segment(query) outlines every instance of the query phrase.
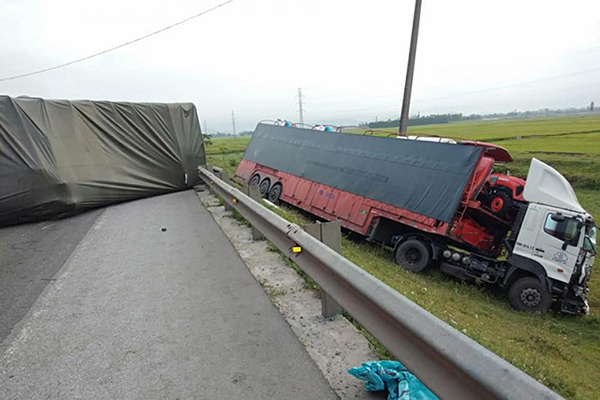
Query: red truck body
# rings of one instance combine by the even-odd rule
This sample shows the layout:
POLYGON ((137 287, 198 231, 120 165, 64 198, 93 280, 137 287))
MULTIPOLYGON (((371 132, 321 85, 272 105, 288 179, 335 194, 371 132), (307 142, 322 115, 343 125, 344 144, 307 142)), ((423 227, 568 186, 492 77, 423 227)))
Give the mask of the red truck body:
POLYGON ((266 188, 264 195, 277 184, 282 186, 277 200, 282 201, 327 221, 339 220, 343 227, 367 237, 371 240, 393 245, 393 235, 380 234, 384 225, 391 221, 405 225, 417 230, 446 237, 455 243, 493 255, 499 252, 502 240, 510 228, 511 221, 501 217, 489 207, 483 204, 480 198, 484 187, 490 188, 494 185, 500 187, 504 181, 512 184, 511 189, 518 185, 524 186, 524 180, 491 173, 494 162, 504 162, 512 160, 506 150, 499 146, 478 142, 467 142, 456 146, 470 145, 484 148, 463 194, 462 199, 453 219, 448 223, 366 197, 341 190, 244 159, 241 160, 236 172, 236 178, 248 183, 255 177, 255 184, 269 182, 260 189, 266 188))
POLYGON ((256 174, 261 175, 261 180, 267 178, 274 183, 280 182, 283 187, 280 197, 282 201, 328 221, 337 219, 346 228, 367 237, 374 218, 383 217, 408 223, 417 228, 432 233, 445 234, 449 225, 428 217, 374 200, 337 189, 280 171, 249 161, 242 159, 236 172, 236 176, 247 182, 256 174))

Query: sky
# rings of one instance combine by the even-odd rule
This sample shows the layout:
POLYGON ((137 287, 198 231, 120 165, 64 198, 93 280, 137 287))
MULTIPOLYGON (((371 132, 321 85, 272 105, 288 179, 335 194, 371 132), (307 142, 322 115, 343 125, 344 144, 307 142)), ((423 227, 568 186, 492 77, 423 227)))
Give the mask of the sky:
MULTIPOLYGON (((193 102, 198 109, 203 129, 209 133, 232 132, 232 113, 234 109, 237 132, 253 129, 259 121, 280 118, 298 122, 298 88, 302 88, 305 123, 347 125, 398 117, 402 98, 414 5, 414 0, 234 0, 230 4, 169 30, 104 55, 49 72, 0 83, 0 94, 61 99, 88 99, 145 102, 193 102)), ((423 0, 411 114, 459 112, 464 114, 534 110, 542 108, 585 107, 595 100, 600 107, 600 2, 596 0, 502 0, 423 0)), ((73 0, 0 0, 0 79, 26 73, 78 59, 108 49, 182 20, 217 5, 225 0, 111 0, 95 1, 73 0)))

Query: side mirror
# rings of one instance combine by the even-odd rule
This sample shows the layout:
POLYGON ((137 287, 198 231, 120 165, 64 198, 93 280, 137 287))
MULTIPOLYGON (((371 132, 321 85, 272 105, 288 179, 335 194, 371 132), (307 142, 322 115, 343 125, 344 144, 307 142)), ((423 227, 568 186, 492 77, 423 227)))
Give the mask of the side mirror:
POLYGON ((596 254, 596 247, 590 238, 586 236, 584 239, 583 245, 583 249, 586 251, 591 252, 593 256, 594 255, 596 254))
POLYGON ((552 220, 557 222, 561 222, 565 220, 565 216, 559 213, 557 214, 552 214, 551 217, 552 220))

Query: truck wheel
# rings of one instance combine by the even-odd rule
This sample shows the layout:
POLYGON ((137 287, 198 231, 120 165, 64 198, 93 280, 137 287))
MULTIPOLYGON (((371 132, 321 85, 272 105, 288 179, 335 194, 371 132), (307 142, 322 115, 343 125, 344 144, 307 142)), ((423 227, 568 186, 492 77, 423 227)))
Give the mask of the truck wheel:
POLYGON ((498 192, 492 196, 490 201, 489 206, 493 213, 502 218, 506 217, 510 207, 511 199, 505 192, 498 192))
POLYGON ((415 239, 411 239, 404 242, 397 248, 395 256, 395 261, 409 271, 416 273, 424 272, 429 267, 431 260, 431 254, 428 246, 421 241, 415 239))
POLYGON ((261 196, 262 197, 266 197, 267 193, 269 192, 270 184, 270 180, 269 178, 265 178, 260 184, 259 188, 259 192, 261 196))
POLYGON ((268 193, 267 199, 272 203, 275 204, 277 203, 279 199, 282 192, 282 185, 279 183, 275 183, 271 188, 268 193))
POLYGON ((260 181, 260 177, 259 174, 254 174, 248 182, 248 186, 253 186, 258 185, 260 181))
POLYGON ((523 311, 539 313, 545 312, 550 308, 552 301, 552 295, 548 291, 544 284, 537 278, 533 277, 524 277, 515 281, 510 288, 509 293, 509 300, 513 308, 519 311, 523 311))

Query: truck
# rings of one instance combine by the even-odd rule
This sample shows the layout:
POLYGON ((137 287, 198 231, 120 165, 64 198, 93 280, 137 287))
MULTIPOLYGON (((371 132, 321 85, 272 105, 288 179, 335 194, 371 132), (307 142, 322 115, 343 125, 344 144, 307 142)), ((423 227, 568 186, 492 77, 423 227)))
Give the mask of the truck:
POLYGON ((515 310, 542 313, 554 306, 564 313, 586 314, 590 311, 587 298, 596 249, 596 226, 593 218, 580 204, 570 183, 555 169, 533 157, 526 180, 502 172, 513 159, 506 149, 498 145, 470 140, 456 140, 430 136, 382 137, 296 127, 292 125, 262 122, 257 125, 234 178, 249 185, 258 185, 261 194, 273 203, 284 202, 325 221, 338 220, 344 228, 374 242, 390 247, 395 261, 410 272, 421 273, 432 268, 465 281, 477 281, 496 286, 506 292, 510 303, 515 310))

